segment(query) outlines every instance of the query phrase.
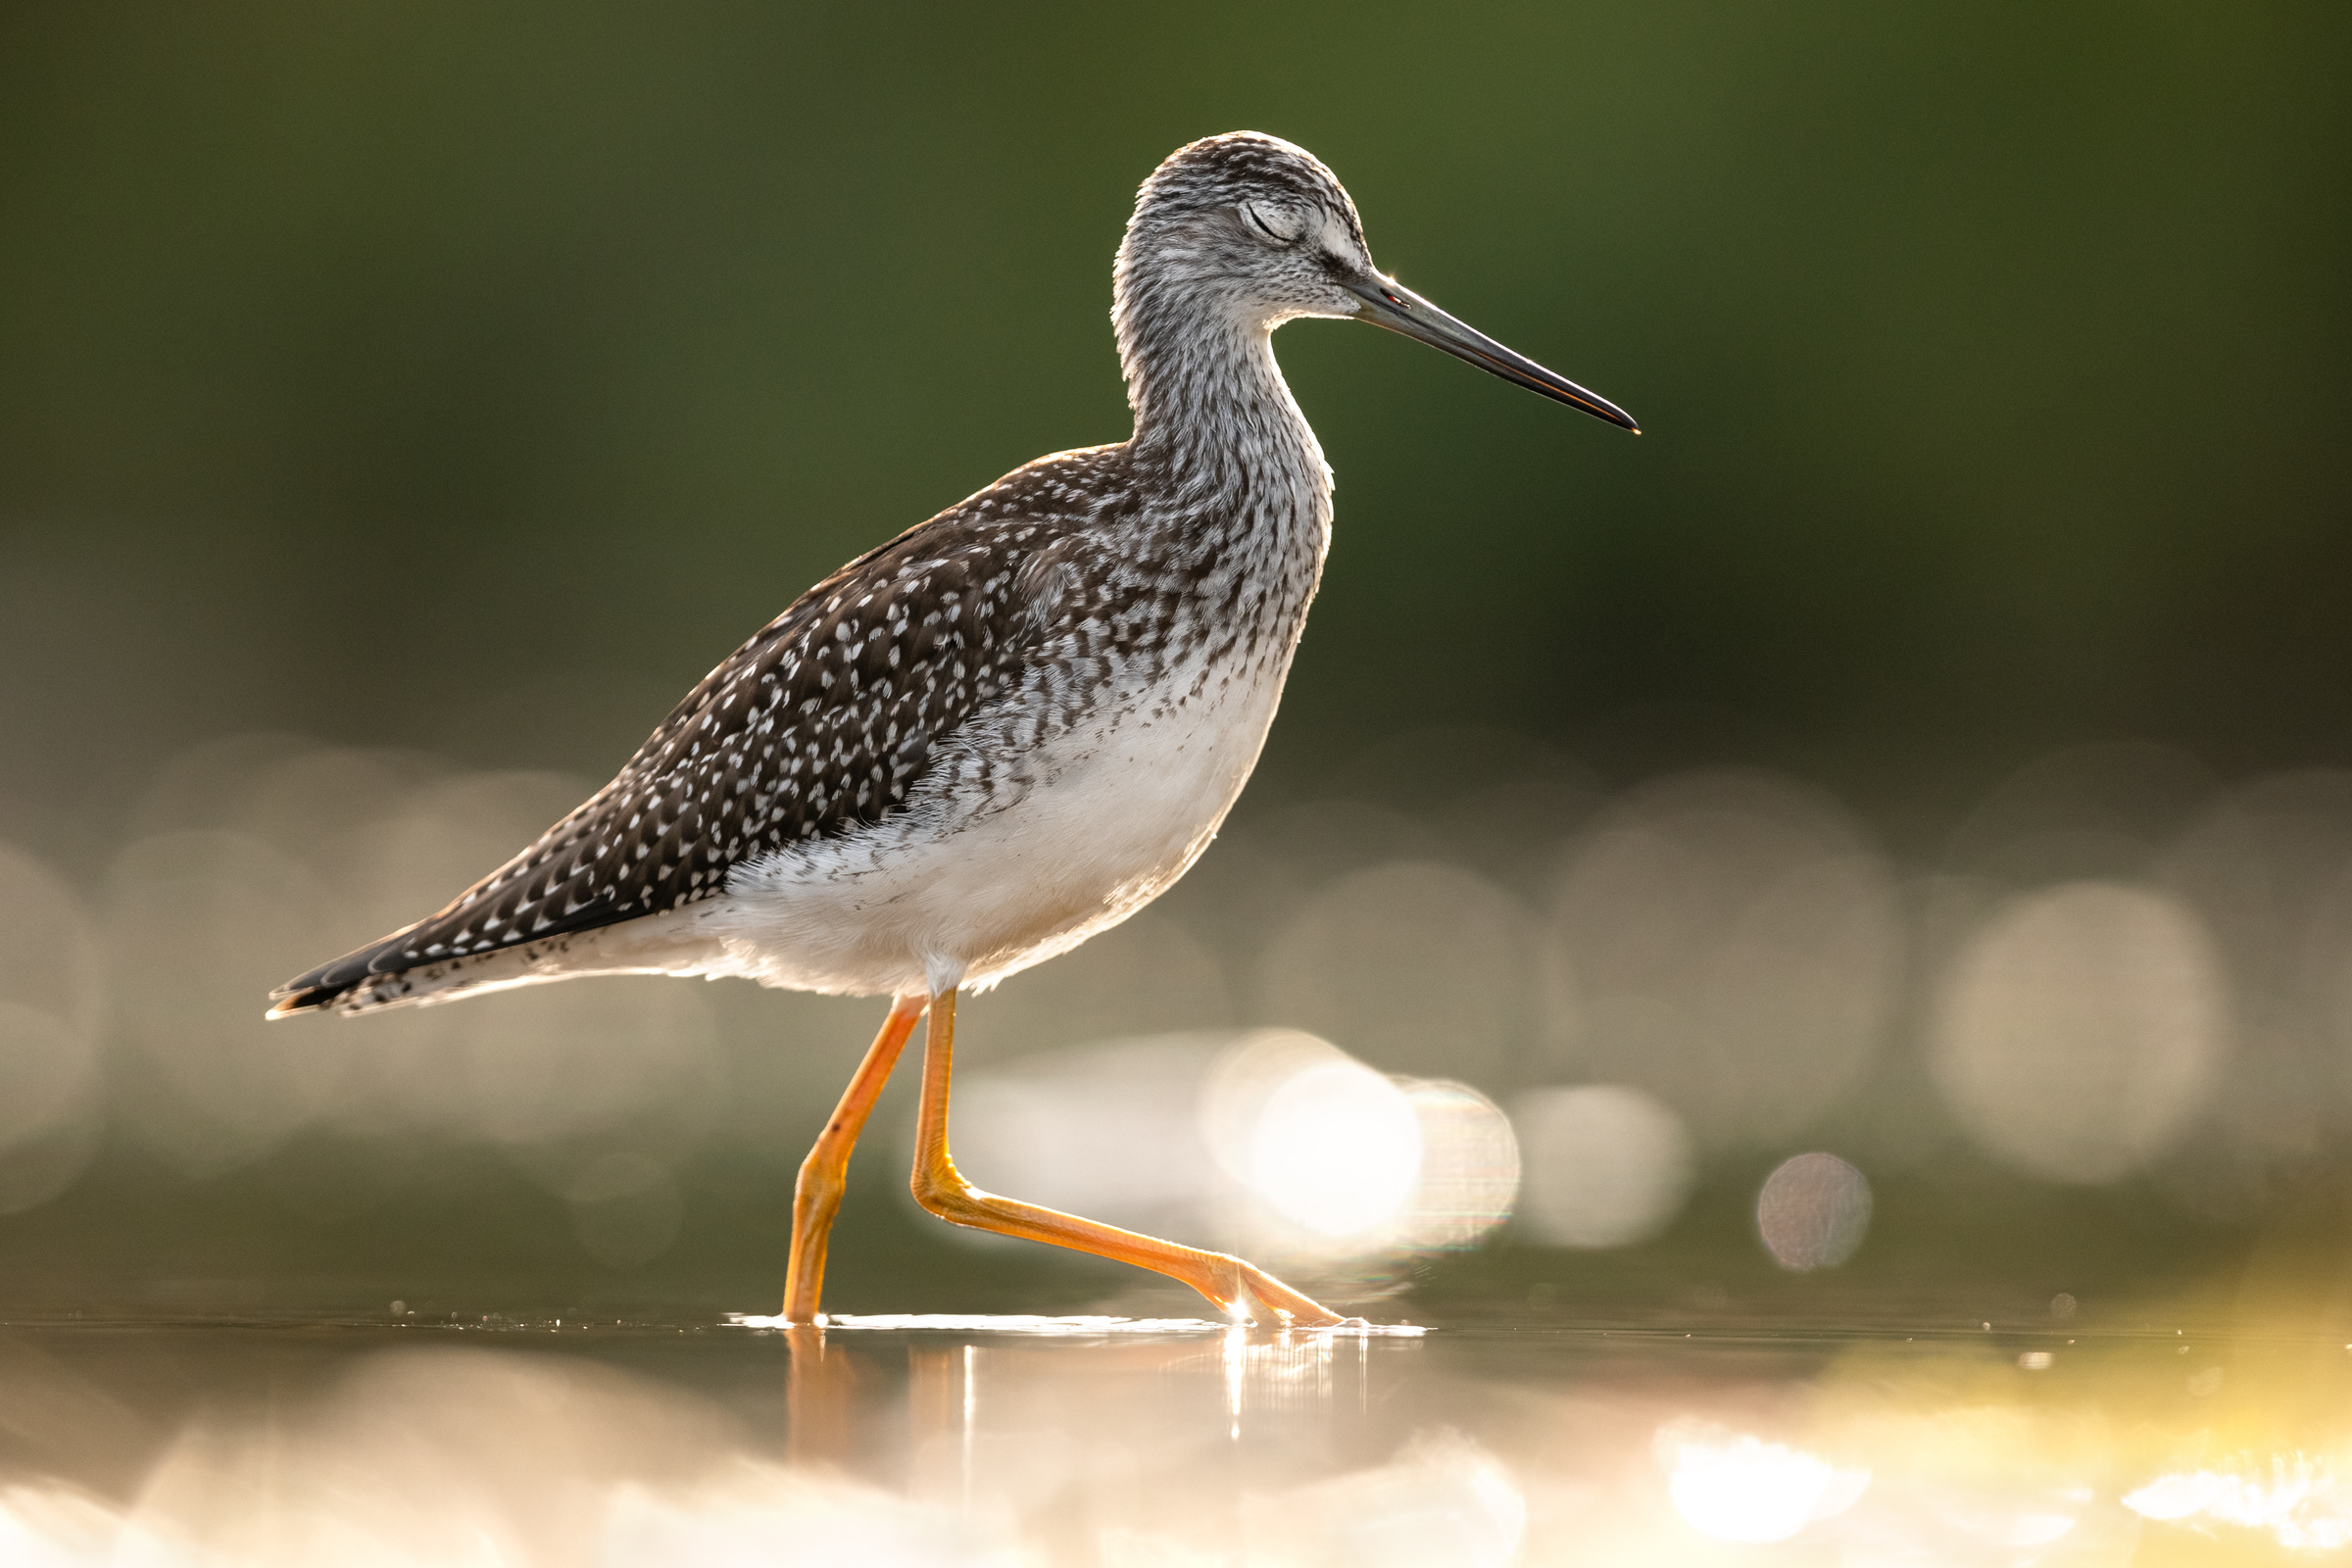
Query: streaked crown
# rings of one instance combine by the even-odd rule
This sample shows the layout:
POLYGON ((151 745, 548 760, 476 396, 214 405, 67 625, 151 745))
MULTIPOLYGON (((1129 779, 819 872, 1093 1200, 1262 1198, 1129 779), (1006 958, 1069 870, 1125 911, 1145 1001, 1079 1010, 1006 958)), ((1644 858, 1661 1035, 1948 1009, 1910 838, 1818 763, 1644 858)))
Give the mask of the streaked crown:
POLYGON ((1255 131, 1236 131, 1192 142, 1171 154, 1142 185, 1131 227, 1151 227, 1179 223, 1203 214, 1242 208, 1252 203, 1327 217, 1337 222, 1361 250, 1367 249, 1355 205, 1334 173, 1312 154, 1285 140, 1255 131))

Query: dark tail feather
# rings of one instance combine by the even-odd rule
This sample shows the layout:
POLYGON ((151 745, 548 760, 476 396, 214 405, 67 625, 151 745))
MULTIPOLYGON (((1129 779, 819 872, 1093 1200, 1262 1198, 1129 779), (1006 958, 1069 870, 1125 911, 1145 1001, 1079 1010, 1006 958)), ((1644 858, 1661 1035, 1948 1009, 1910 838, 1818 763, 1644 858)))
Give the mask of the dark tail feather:
POLYGON ((365 983, 404 966, 395 963, 378 966, 378 960, 389 955, 416 926, 410 926, 286 982, 269 994, 272 1005, 265 1016, 270 1020, 293 1016, 303 1012, 329 1009, 365 983))

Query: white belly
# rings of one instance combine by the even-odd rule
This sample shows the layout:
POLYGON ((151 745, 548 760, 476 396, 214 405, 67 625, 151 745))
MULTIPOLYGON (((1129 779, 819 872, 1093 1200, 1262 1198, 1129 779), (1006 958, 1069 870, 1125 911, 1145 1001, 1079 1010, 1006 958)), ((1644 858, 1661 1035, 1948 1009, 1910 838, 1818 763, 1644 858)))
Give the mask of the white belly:
MULTIPOLYGON (((1154 711, 1152 702, 1105 703, 1106 718, 1045 743, 1026 762, 1032 787, 1012 805, 958 820, 937 788, 883 824, 745 862, 719 898, 609 930, 572 970, 649 968, 676 974, 740 975, 782 988, 844 994, 895 994, 951 984, 979 988, 1068 949, 1128 916, 1172 884, 1205 848, 1249 776, 1272 720, 1284 670, 1260 668, 1260 680, 1154 711)), ((1181 691, 1195 672, 1183 669, 1163 687, 1181 691)))

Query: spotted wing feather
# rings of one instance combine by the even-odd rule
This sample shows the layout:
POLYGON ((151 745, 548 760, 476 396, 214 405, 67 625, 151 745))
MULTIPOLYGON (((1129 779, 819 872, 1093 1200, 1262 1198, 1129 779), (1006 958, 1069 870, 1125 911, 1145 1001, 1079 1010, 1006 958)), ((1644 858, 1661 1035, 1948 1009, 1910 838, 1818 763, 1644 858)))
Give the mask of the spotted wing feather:
POLYGON ((731 868, 746 858, 881 820, 904 804, 943 737, 1018 679, 1023 657, 1050 619, 1063 580, 1058 567, 1021 574, 1033 557, 1058 562, 1061 532, 986 492, 973 503, 907 532, 822 581, 710 673, 673 710, 608 786, 438 913, 291 981, 272 994, 279 1013, 325 1006, 377 976, 675 909, 722 891, 731 868))

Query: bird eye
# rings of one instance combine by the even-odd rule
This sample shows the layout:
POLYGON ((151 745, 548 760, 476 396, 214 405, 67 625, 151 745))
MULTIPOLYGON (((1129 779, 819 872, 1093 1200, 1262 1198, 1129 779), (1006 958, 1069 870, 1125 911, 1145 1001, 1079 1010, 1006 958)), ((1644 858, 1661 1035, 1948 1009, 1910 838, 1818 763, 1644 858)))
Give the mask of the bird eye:
POLYGON ((1278 227, 1269 212, 1256 202, 1246 202, 1239 205, 1238 212, 1245 225, 1260 238, 1271 244, 1286 244, 1293 237, 1278 227))

